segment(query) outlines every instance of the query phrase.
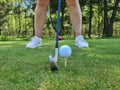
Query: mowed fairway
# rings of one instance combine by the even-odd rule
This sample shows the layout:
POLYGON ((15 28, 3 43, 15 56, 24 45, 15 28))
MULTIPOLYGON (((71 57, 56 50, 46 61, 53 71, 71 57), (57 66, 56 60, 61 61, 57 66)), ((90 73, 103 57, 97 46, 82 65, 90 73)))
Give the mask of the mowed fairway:
POLYGON ((81 48, 83 49, 77 48, 74 44, 74 39, 70 40, 61 40, 59 46, 64 45, 70 45, 72 49, 72 54, 68 59, 68 63, 67 67, 64 67, 64 59, 59 56, 58 64, 59 68, 59 71, 55 72, 51 72, 49 66, 49 60, 48 58, 50 54, 54 56, 55 39, 50 39, 48 40, 43 38, 43 46, 35 49, 29 49, 25 48, 25 46, 28 41, 0 41, 0 90, 120 90, 120 38, 102 39, 87 39, 88 43, 89 41, 90 47, 88 48, 81 48))

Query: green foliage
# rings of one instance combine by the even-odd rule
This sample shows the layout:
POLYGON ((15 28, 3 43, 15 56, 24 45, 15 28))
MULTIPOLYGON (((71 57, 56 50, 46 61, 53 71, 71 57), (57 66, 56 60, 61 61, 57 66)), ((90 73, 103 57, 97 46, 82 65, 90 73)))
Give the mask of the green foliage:
POLYGON ((53 43, 55 43, 55 38, 43 39, 43 46, 36 49, 29 49, 25 48, 26 41, 9 41, 5 42, 5 41, 0 42, 0 67, 1 65, 0 72, 0 90, 119 90, 120 86, 120 65, 119 67, 120 59, 120 47, 119 49, 120 41, 120 37, 116 38, 102 39, 87 39, 88 43, 89 42, 90 46, 89 48, 85 48, 79 49, 74 45, 74 40, 64 40, 60 41, 60 46, 66 44, 71 46, 72 50, 72 54, 68 59, 68 63, 67 67, 64 67, 64 62, 63 58, 59 57, 58 61, 59 71, 57 72, 51 72, 49 68, 49 63, 48 56, 51 54, 55 55, 54 54, 54 47, 53 43))
MULTIPOLYGON (((0 0, 0 35, 11 36, 15 36, 19 37, 24 36, 32 36, 34 33, 34 11, 36 4, 36 0, 0 0)), ((81 6, 83 18, 83 23, 82 34, 84 35, 88 35, 89 31, 90 15, 92 14, 92 18, 91 35, 100 36, 104 35, 103 34, 103 28, 104 26, 103 21, 104 23, 103 14, 103 9, 104 5, 102 4, 105 3, 101 0, 79 0, 81 6), (92 2, 92 13, 90 11, 90 6, 89 8, 90 2, 92 2)), ((50 3, 50 10, 48 9, 47 17, 47 21, 45 26, 45 30, 43 31, 43 35, 46 36, 55 36, 56 23, 57 17, 57 0, 51 0, 50 3)), ((62 0, 61 15, 61 35, 65 35, 69 36, 74 35, 74 31, 70 22, 69 14, 69 10, 66 5, 65 0, 62 0)), ((112 13, 113 7, 115 3, 115 0, 108 0, 108 18, 110 18, 112 13)), ((115 19, 116 23, 117 22, 120 20, 119 15, 120 8, 119 7, 115 19)), ((114 31, 120 32, 120 29, 118 28, 114 28, 114 31)), ((115 24, 114 27, 116 26, 115 24)), ((120 5, 118 6, 120 7, 120 5)), ((120 23, 119 24, 120 26, 120 23)))
POLYGON ((0 36, 0 41, 23 41, 24 39, 24 41, 28 40, 28 37, 20 37, 8 36, 0 36))

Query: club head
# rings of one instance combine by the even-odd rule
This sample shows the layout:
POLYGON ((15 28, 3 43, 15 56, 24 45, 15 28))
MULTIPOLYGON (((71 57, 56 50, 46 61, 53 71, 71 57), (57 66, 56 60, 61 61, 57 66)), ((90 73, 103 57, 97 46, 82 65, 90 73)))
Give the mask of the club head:
POLYGON ((51 56, 50 54, 49 58, 50 62, 50 67, 51 71, 57 71, 58 70, 58 66, 56 60, 56 58, 51 56))

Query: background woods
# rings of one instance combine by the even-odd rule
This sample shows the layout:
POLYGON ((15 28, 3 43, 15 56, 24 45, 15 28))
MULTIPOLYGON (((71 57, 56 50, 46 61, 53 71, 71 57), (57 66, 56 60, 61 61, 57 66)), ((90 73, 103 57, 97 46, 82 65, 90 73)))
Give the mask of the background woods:
MULTIPOLYGON (((97 37, 101 37, 106 36, 104 37, 120 36, 120 4, 120 0, 79 0, 81 6, 83 18, 83 25, 82 29, 83 29, 82 33, 86 36, 91 37, 95 36, 97 37)), ((12 36, 21 37, 32 36, 34 33, 34 10, 36 5, 36 1, 34 0, 0 0, 0 36, 12 36)), ((47 13, 47 21, 43 32, 43 36, 54 36, 55 34, 56 23, 57 15, 57 0, 51 0, 51 2, 48 8, 47 13)), ((63 35, 70 36, 70 37, 74 36, 74 31, 70 22, 69 13, 69 11, 66 5, 65 0, 62 0, 61 15, 61 30, 60 34, 63 35)))

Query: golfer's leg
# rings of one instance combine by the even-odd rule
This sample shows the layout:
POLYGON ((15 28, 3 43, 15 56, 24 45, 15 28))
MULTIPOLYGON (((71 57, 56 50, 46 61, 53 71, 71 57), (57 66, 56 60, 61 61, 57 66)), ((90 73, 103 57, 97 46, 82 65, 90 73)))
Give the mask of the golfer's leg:
POLYGON ((46 10, 48 5, 50 1, 51 0, 38 0, 37 3, 35 11, 35 24, 34 22, 35 28, 35 35, 39 37, 41 37, 43 29, 46 19, 46 10))
POLYGON ((42 46, 42 41, 40 37, 41 37, 43 29, 46 19, 46 10, 48 5, 50 1, 51 0, 37 0, 37 3, 35 11, 35 20, 34 24, 35 28, 35 36, 33 37, 32 38, 30 42, 26 44, 26 48, 36 48, 40 46, 42 46))
POLYGON ((75 31, 76 36, 81 35, 82 21, 82 16, 80 7, 79 2, 78 0, 66 0, 66 2, 70 12, 71 23, 73 24, 73 29, 74 27, 75 31))
POLYGON ((82 15, 79 3, 79 0, 66 0, 67 4, 69 8, 70 12, 71 23, 73 24, 73 28, 75 29, 76 38, 75 41, 75 45, 80 48, 87 47, 88 47, 88 43, 83 39, 85 38, 81 35, 82 25, 82 15))

